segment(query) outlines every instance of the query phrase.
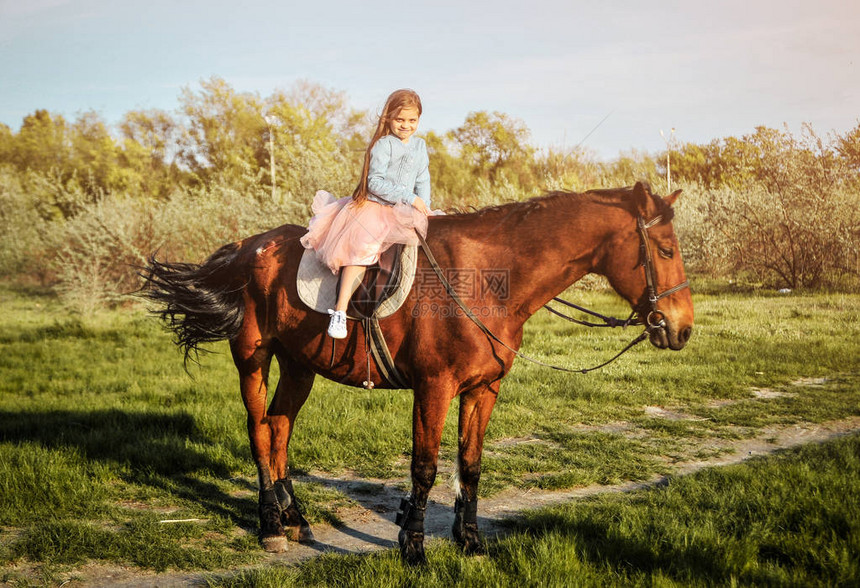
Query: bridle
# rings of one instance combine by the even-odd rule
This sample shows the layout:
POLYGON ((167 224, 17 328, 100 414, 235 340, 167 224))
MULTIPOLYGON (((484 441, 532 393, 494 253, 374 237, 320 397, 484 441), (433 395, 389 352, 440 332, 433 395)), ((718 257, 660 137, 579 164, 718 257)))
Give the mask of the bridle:
POLYGON ((657 307, 657 301, 688 287, 690 282, 686 280, 660 293, 656 289, 656 272, 651 244, 647 234, 648 229, 662 222, 662 215, 658 215, 646 223, 642 216, 637 217, 637 230, 639 234, 642 263, 644 267, 650 310, 644 321, 646 328, 665 328, 665 317, 657 307))
POLYGON ((546 304, 544 308, 556 315, 583 326, 594 327, 625 328, 633 324, 643 324, 646 328, 646 332, 665 328, 665 316, 657 307, 657 302, 661 299, 669 296, 689 286, 690 281, 686 280, 658 294, 656 286, 657 282, 653 253, 647 230, 663 222, 663 215, 659 215, 646 222, 642 216, 637 217, 637 232, 640 238, 640 264, 644 270, 647 290, 648 312, 644 317, 636 317, 637 311, 633 311, 627 319, 620 319, 616 317, 606 316, 555 296, 552 300, 600 319, 604 323, 594 323, 580 320, 562 313, 546 304))
POLYGON ((473 321, 486 335, 519 357, 533 363, 563 372, 587 373, 605 366, 612 362, 656 331, 666 329, 665 316, 657 307, 657 301, 690 286, 688 279, 658 294, 656 287, 657 280, 653 254, 647 230, 662 222, 663 216, 659 215, 646 222, 640 214, 637 218, 637 232, 640 238, 641 264, 644 268, 648 296, 649 312, 644 318, 636 316, 635 309, 627 319, 620 319, 603 315, 557 297, 552 300, 604 320, 603 324, 582 321, 564 314, 546 305, 549 311, 572 322, 589 327, 626 327, 633 324, 641 324, 645 326, 645 330, 616 355, 604 363, 590 368, 572 369, 545 363, 528 356, 511 347, 492 333, 489 329, 468 307, 462 300, 445 277, 423 237, 418 234, 420 244, 425 253, 432 268, 449 295, 469 319, 473 321))

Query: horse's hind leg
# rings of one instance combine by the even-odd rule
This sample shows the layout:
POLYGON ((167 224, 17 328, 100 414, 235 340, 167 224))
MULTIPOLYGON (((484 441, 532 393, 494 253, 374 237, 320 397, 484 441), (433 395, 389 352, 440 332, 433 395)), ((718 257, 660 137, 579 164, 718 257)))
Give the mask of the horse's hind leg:
POLYGON ((271 469, 272 432, 266 412, 268 375, 272 356, 270 345, 264 344, 254 337, 241 337, 231 343, 231 352, 240 377, 240 390, 247 413, 247 426, 252 456, 258 469, 259 493, 260 540, 267 551, 282 551, 286 549, 284 531, 281 521, 281 511, 274 483, 277 478, 271 469))
POLYGON ((455 541, 466 554, 481 554, 485 551, 478 532, 477 517, 477 492, 481 471, 481 460, 484 436, 498 393, 499 381, 461 393, 459 418, 458 480, 457 497, 455 503, 455 519, 452 531, 455 541))
POLYGON ((301 541, 313 541, 309 526, 300 512, 293 490, 288 471, 287 447, 296 415, 307 398, 313 382, 313 373, 286 358, 280 358, 281 376, 276 393, 267 411, 266 405, 268 377, 272 354, 272 343, 265 344, 252 337, 240 338, 231 344, 234 361, 239 372, 242 398, 248 415, 247 423, 252 455, 258 469, 259 495, 260 539, 265 550, 274 552, 287 550, 285 525, 293 531, 294 538, 301 541))
POLYGON ((285 529, 289 538, 304 543, 309 543, 314 541, 309 524, 302 514, 299 503, 295 496, 289 472, 288 447, 298 413, 308 397, 314 381, 314 372, 279 353, 278 358, 280 366, 280 378, 276 392, 268 410, 268 419, 272 432, 271 459, 270 467, 275 479, 275 488, 281 508, 281 522, 285 529))

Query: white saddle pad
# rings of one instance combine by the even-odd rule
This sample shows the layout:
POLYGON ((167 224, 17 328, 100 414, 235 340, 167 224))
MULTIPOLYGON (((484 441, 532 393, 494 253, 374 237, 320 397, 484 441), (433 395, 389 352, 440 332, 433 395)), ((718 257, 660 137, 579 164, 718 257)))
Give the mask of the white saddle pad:
MULTIPOLYGON (((337 296, 338 275, 332 273, 330 269, 319 261, 314 251, 310 249, 305 249, 297 273, 297 288, 300 299, 312 310, 326 314, 328 310, 335 307, 337 296)), ((403 247, 401 255, 400 281, 397 285, 395 290, 380 306, 377 313, 377 318, 384 318, 392 314, 399 309, 407 297, 413 285, 417 263, 417 246, 408 245, 403 247)), ((348 318, 359 318, 351 316, 348 318)))

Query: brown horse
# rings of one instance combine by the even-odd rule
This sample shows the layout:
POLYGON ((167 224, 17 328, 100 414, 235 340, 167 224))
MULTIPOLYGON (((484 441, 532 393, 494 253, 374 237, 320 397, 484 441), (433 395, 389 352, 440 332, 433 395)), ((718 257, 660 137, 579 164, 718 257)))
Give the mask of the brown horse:
MULTIPOLYGON (((425 504, 437 472, 437 458, 445 416, 453 399, 459 395, 458 495, 452 536, 467 553, 481 553, 476 512, 484 434, 502 382, 522 341, 524 322, 547 302, 588 273, 602 274, 642 319, 651 323, 650 340, 658 348, 682 349, 690 337, 693 320, 692 300, 671 220, 677 192, 664 198, 653 195, 645 184, 631 188, 593 191, 582 194, 557 192, 528 201, 497 206, 470 213, 431 217, 426 241, 445 273, 461 272, 457 294, 505 346, 490 338, 451 301, 423 254, 419 254, 418 277, 403 307, 380 323, 396 366, 414 390, 413 422, 412 489, 398 516, 400 550, 408 563, 425 562, 423 526, 425 504)), ((311 531, 298 506, 289 476, 288 446, 297 414, 308 397, 316 374, 355 387, 369 378, 380 387, 391 387, 373 361, 368 372, 364 330, 351 320, 348 338, 336 345, 325 335, 328 316, 308 309, 297 296, 296 273, 303 250, 299 240, 306 228, 287 225, 222 247, 201 265, 157 262, 153 257, 147 270, 148 296, 166 306, 159 313, 168 321, 187 357, 201 342, 228 339, 240 380, 252 453, 258 469, 261 543, 269 550, 285 549, 285 538, 312 541, 311 531), (281 372, 277 389, 267 408, 269 366, 273 356, 277 356, 281 372)))

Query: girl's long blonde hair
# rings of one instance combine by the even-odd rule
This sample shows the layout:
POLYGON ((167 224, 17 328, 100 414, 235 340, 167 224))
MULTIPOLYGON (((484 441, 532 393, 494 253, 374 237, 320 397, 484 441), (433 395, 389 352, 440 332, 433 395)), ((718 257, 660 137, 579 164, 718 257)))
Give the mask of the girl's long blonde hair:
POLYGON ((362 203, 367 200, 367 182, 372 148, 381 137, 391 134, 389 123, 398 115, 403 108, 416 107, 420 116, 423 112, 420 98, 416 92, 410 89, 398 89, 388 97, 382 113, 379 118, 376 130, 366 150, 362 172, 357 186, 352 196, 353 200, 357 203, 362 203))

